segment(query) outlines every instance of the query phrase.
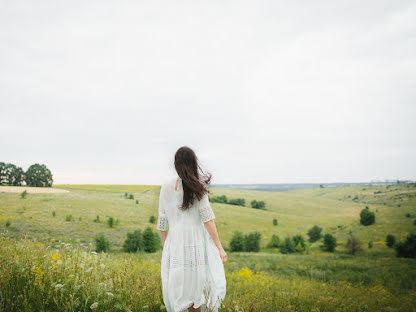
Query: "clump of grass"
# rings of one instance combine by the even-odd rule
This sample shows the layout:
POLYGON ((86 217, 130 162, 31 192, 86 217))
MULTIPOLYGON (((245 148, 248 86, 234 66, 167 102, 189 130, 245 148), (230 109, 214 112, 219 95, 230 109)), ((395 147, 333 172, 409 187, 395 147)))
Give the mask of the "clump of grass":
POLYGON ((98 214, 95 219, 94 218, 93 222, 98 223, 100 223, 100 218, 98 214))
POLYGON ((26 198, 27 194, 28 194, 27 190, 25 190, 20 194, 22 199, 26 198))
POLYGON ((56 215, 56 211, 52 211, 52 216, 55 217, 56 215))
POLYGON ((139 200, 136 199, 136 204, 139 204, 139 200))
POLYGON ((115 221, 113 217, 109 217, 107 221, 107 225, 108 224, 110 228, 113 228, 115 224, 115 221))
POLYGON ((69 222, 72 221, 72 216, 73 215, 69 214, 67 215, 66 216, 65 221, 69 222))

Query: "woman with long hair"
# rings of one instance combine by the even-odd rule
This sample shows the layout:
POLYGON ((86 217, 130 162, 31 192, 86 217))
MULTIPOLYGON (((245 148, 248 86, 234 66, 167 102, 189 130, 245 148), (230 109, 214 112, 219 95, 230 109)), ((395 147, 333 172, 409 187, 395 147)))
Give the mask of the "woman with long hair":
POLYGON ((177 177, 163 184, 160 191, 159 210, 157 229, 160 230, 163 247, 161 266, 161 272, 163 299, 168 312, 195 311, 217 311, 226 293, 226 282, 223 265, 227 260, 227 255, 220 242, 215 223, 215 216, 208 199, 208 186, 211 179, 211 175, 203 171, 200 166, 196 155, 191 148, 184 146, 177 150, 174 161, 177 177))

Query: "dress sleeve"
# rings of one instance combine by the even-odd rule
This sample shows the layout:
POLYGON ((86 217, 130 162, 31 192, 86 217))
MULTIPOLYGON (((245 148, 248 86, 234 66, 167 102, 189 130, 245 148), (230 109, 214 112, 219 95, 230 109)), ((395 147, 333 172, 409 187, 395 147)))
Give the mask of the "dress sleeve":
POLYGON ((199 213, 201 218, 204 223, 209 221, 215 219, 215 215, 210 205, 209 201, 208 194, 205 194, 199 203, 199 213))
POLYGON ((161 231, 167 231, 168 229, 168 221, 165 210, 166 204, 166 186, 162 185, 160 192, 159 203, 158 218, 157 229, 161 231))

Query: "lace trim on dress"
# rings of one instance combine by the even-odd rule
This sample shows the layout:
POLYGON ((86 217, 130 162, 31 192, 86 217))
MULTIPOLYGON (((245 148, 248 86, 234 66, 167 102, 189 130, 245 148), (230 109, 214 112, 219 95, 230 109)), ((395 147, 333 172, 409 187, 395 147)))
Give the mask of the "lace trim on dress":
POLYGON ((168 229, 168 221, 166 216, 160 216, 159 214, 157 229, 163 231, 167 231, 168 229))
POLYGON ((200 203, 201 205, 200 209, 199 210, 201 218, 203 222, 207 222, 213 219, 215 219, 215 215, 209 203, 208 199, 204 200, 206 201, 200 203))
POLYGON ((169 255, 169 258, 166 259, 164 265, 169 269, 177 268, 182 267, 195 268, 199 266, 205 266, 208 262, 207 254, 204 251, 204 245, 190 245, 184 247, 184 253, 176 255, 169 255))

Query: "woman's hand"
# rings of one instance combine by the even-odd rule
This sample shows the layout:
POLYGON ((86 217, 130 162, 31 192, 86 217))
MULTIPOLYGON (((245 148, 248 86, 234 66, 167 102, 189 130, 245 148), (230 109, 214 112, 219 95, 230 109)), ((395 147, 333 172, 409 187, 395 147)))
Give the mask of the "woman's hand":
POLYGON ((220 256, 223 263, 224 264, 228 259, 227 254, 222 247, 219 250, 220 256))

